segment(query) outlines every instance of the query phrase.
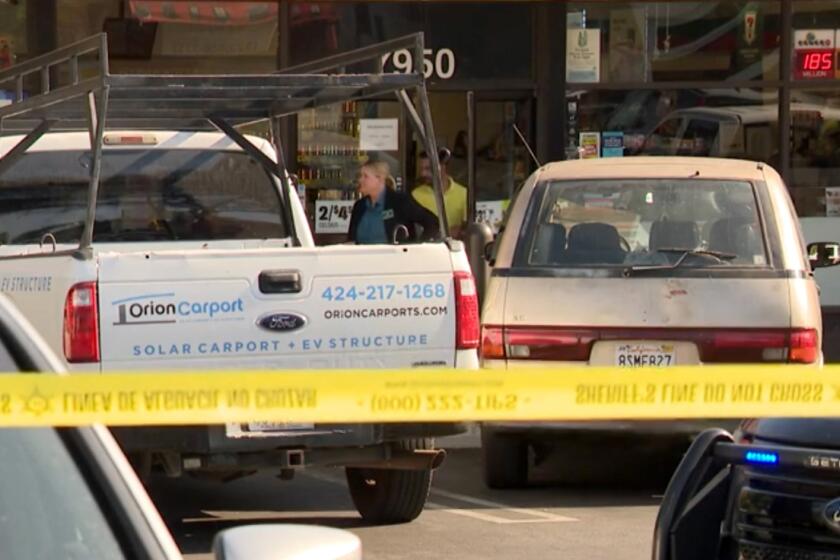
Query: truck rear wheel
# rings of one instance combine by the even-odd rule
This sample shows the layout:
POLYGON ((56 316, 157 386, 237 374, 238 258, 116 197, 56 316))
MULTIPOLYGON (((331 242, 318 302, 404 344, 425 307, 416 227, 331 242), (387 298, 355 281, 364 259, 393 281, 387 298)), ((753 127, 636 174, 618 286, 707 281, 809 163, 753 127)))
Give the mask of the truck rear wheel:
MULTIPOLYGON (((423 510, 431 488, 432 470, 410 470, 359 468, 347 467, 346 475, 352 499, 357 510, 365 521, 378 524, 406 523, 417 518, 423 510)), ((415 438, 401 441, 398 445, 406 450, 425 449, 433 449, 433 438, 415 438)))
POLYGON ((528 474, 528 446, 527 442, 514 436, 506 436, 482 429, 482 457, 484 481, 489 488, 497 489, 518 488, 526 486, 528 474))

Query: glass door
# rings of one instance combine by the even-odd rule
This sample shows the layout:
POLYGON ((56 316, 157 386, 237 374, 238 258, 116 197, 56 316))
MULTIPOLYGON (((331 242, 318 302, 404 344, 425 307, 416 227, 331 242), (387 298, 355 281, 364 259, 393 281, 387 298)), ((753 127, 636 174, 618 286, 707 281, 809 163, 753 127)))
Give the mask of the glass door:
POLYGON ((528 176, 536 165, 529 152, 529 145, 533 149, 532 130, 532 102, 528 99, 483 100, 479 97, 475 104, 475 136, 474 167, 475 220, 488 223, 495 232, 515 190, 528 176))
MULTIPOLYGON (((532 145, 532 110, 531 93, 495 94, 460 92, 431 92, 429 98, 438 146, 449 149, 451 156, 445 166, 447 173, 455 183, 466 188, 468 194, 467 221, 486 221, 495 230, 516 187, 523 182, 535 167, 534 163, 522 138, 532 145)), ((428 182, 422 177, 420 155, 423 149, 415 137, 408 152, 410 158, 406 166, 410 190, 428 182)), ((450 227, 458 225, 450 222, 450 227)))

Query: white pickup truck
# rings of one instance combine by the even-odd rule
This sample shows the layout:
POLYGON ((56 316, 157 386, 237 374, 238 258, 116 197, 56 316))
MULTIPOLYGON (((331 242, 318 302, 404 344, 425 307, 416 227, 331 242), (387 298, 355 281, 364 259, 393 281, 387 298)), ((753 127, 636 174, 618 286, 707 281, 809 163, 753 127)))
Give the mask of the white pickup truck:
MULTIPOLYGON (((240 135, 223 121, 212 121, 226 133, 147 129, 106 129, 102 117, 93 132, 51 132, 34 129, 25 134, 0 137, 0 290, 13 300, 72 371, 98 371, 204 369, 477 367, 478 319, 476 291, 463 245, 453 240, 409 244, 315 247, 301 203, 283 168, 275 163, 276 148, 267 140, 240 135)), ((354 503, 365 518, 375 522, 409 521, 422 512, 433 472, 443 455, 433 448, 431 437, 459 432, 463 426, 448 424, 351 425, 287 424, 277 422, 211 426, 114 429, 116 437, 142 473, 157 465, 172 477, 188 472, 228 479, 260 469, 274 469, 285 479, 297 468, 316 463, 345 467, 354 503)), ((122 101, 135 90, 116 80, 110 90, 122 101)), ((167 91, 172 77, 150 83, 167 91)))

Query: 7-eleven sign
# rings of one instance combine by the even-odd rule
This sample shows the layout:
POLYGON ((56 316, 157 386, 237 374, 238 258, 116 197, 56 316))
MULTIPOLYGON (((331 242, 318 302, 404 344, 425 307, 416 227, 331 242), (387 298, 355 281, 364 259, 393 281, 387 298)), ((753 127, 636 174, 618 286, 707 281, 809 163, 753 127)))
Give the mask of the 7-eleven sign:
POLYGON ((750 46, 754 43, 757 37, 758 13, 756 10, 748 10, 744 12, 744 39, 746 44, 750 46))

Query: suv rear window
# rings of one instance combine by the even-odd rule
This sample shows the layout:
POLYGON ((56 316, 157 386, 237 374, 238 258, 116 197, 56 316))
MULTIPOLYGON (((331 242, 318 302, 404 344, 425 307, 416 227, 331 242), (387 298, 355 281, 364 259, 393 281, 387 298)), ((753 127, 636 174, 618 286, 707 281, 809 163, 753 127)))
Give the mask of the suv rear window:
POLYGON ((766 267, 768 262, 754 189, 749 182, 681 179, 656 179, 652 180, 592 180, 551 182, 536 190, 528 233, 520 238, 519 254, 527 254, 527 266, 586 267, 673 265, 681 258, 680 267, 739 266, 766 267))
MULTIPOLYGON (((244 153, 213 150, 105 150, 102 160, 102 169, 93 242, 120 242, 170 240, 220 240, 282 238, 286 236, 282 221, 281 202, 274 181, 258 163, 244 153)), ((7 244, 39 243, 46 234, 52 234, 58 243, 79 243, 85 222, 91 153, 87 151, 47 151, 27 153, 0 177, 0 242, 7 244)))

